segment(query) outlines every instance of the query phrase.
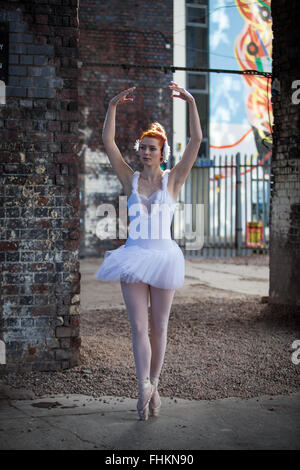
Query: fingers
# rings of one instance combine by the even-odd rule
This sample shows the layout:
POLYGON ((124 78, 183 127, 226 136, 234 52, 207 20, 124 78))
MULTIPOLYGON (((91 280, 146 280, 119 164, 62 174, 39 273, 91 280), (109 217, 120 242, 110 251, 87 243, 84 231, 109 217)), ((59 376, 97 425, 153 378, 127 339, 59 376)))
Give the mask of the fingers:
POLYGON ((133 92, 136 87, 133 87, 129 88, 120 92, 117 96, 124 96, 132 92, 133 92))
POLYGON ((122 93, 121 91, 122 95, 126 95, 130 93, 130 92, 134 92, 132 91, 137 87, 133 86, 135 87, 132 87, 123 91, 122 93))
POLYGON ((185 100, 186 98, 183 94, 179 93, 180 94, 173 94, 172 93, 171 98, 180 98, 185 100))
MULTIPOLYGON (((173 91, 171 92, 176 92, 183 95, 185 94, 185 92, 184 88, 178 86, 180 85, 176 84, 174 83, 176 82, 172 82, 170 82, 175 84, 173 85, 169 85, 169 88, 173 91)), ((173 96, 180 96, 178 95, 172 94, 174 95, 170 95, 173 96)))
POLYGON ((136 86, 134 86, 122 91, 113 98, 112 98, 111 102, 117 104, 121 104, 128 101, 134 101, 134 98, 132 97, 127 98, 127 94, 128 95, 133 92, 136 88, 136 86))
POLYGON ((170 82, 173 84, 168 86, 171 88, 175 88, 176 87, 180 88, 179 84, 173 81, 170 82))
POLYGON ((123 97, 124 101, 134 101, 134 98, 133 97, 129 97, 129 99, 127 96, 128 94, 133 92, 136 87, 132 87, 128 89, 123 92, 123 97))
POLYGON ((128 89, 124 90, 117 95, 120 98, 125 97, 132 92, 133 92, 133 88, 128 89))
POLYGON ((176 82, 170 82, 174 84, 173 85, 169 85, 169 87, 172 91, 172 93, 171 97, 177 97, 182 94, 184 94, 184 89, 178 86, 179 85, 174 83, 176 82))
POLYGON ((171 98, 179 98, 186 101, 188 93, 187 92, 184 88, 179 86, 180 85, 173 81, 171 81, 171 85, 169 85, 169 87, 172 91, 171 98))

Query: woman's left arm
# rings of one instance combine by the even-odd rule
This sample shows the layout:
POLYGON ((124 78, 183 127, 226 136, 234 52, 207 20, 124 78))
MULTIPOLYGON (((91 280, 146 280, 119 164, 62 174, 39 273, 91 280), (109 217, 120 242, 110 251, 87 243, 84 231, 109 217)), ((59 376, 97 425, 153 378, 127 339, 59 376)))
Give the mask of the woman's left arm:
POLYGON ((186 90, 174 82, 170 82, 173 84, 168 87, 178 94, 172 94, 172 97, 176 98, 180 98, 188 102, 189 108, 190 139, 186 147, 181 160, 170 170, 170 176, 174 182, 174 192, 178 193, 180 188, 184 183, 197 157, 202 139, 202 132, 199 115, 194 97, 186 90))

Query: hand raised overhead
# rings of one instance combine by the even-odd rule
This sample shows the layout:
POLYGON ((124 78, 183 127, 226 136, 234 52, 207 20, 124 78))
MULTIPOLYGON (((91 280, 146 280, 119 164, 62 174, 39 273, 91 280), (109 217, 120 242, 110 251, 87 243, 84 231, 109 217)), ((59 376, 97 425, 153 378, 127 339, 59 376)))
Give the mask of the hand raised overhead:
POLYGON ((134 99, 131 95, 131 97, 127 97, 137 88, 135 86, 121 92, 115 96, 110 100, 110 104, 116 105, 123 104, 130 101, 134 101, 134 99))
POLYGON ((194 97, 186 90, 182 87, 181 87, 176 83, 173 81, 171 81, 171 85, 169 85, 169 87, 172 91, 172 93, 171 97, 175 98, 179 98, 184 100, 188 102, 192 102, 194 101, 194 97))

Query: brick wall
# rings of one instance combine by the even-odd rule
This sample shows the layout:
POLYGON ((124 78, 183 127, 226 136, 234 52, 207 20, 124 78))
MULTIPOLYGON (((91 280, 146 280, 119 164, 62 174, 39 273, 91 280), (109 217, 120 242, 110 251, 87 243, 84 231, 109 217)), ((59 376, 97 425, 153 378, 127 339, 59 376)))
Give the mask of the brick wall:
POLYGON ((270 289, 269 296, 271 304, 282 304, 300 307, 300 166, 300 101, 300 91, 294 98, 294 104, 292 98, 297 89, 292 87, 293 82, 300 79, 299 48, 299 35, 300 5, 297 0, 272 0, 273 36, 273 79, 277 78, 280 82, 280 93, 272 97, 274 115, 271 198, 270 267, 270 289))
POLYGON ((129 1, 105 0, 101 2, 81 1, 79 10, 80 32, 80 58, 82 65, 79 82, 79 91, 81 144, 80 157, 84 164, 84 173, 80 173, 80 183, 82 194, 82 219, 81 256, 96 255, 103 255, 104 250, 118 246, 118 240, 99 240, 95 233, 98 220, 97 207, 103 203, 112 203, 118 209, 118 197, 122 194, 122 186, 113 171, 104 150, 101 138, 101 133, 106 111, 110 98, 122 90, 134 85, 137 87, 135 102, 118 108, 117 113, 116 141, 125 159, 134 170, 140 168, 133 145, 146 125, 153 120, 159 120, 166 128, 171 146, 172 114, 172 103, 168 86, 173 75, 164 72, 163 65, 172 65, 173 52, 172 48, 173 26, 173 0, 157 1, 129 1), (140 65, 154 64, 162 66, 162 70, 114 68, 96 65, 101 62, 117 64, 124 63, 134 63, 140 65))
POLYGON ((5 371, 32 369, 46 370, 66 368, 77 364, 80 341, 79 334, 79 296, 80 292, 79 253, 79 200, 78 177, 78 110, 78 35, 77 0, 9 1, 0 2, 0 21, 9 24, 9 77, 6 89, 6 105, 0 105, 0 197, 1 237, 0 241, 1 287, 0 339, 6 344, 6 366, 1 366, 5 371))

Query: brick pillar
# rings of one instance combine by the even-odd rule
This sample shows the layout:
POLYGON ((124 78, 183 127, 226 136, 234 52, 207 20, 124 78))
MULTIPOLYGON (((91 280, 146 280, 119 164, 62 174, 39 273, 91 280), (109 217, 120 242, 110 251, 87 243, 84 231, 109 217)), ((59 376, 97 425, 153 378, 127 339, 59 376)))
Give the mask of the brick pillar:
POLYGON ((9 71, 6 89, 6 104, 0 105, 0 159, 1 237, 0 241, 1 289, 0 338, 6 345, 6 366, 1 366, 5 371, 30 370, 54 370, 71 367, 78 363, 80 341, 79 334, 79 307, 80 279, 78 254, 80 237, 78 171, 78 132, 77 93, 78 70, 78 0, 52 0, 40 2, 28 1, 2 1, 0 5, 0 21, 9 25, 9 71))
POLYGON ((274 115, 274 124, 271 186, 270 263, 270 285, 269 298, 271 304, 279 304, 300 307, 300 166, 300 135, 299 131, 300 115, 300 92, 294 87, 300 88, 295 82, 300 80, 299 45, 299 34, 300 6, 298 0, 272 0, 273 36, 273 80, 278 79, 280 83, 280 91, 278 95, 273 95, 272 100, 274 115))
POLYGON ((99 240, 95 233, 97 223, 100 219, 96 208, 103 203, 114 204, 118 211, 119 195, 123 195, 121 184, 115 174, 105 153, 101 137, 102 129, 107 108, 110 98, 122 90, 136 85, 135 102, 119 107, 117 111, 116 140, 124 158, 133 169, 140 169, 139 162, 133 147, 142 130, 153 120, 157 120, 166 128, 170 145, 172 148, 172 102, 168 85, 173 75, 169 72, 165 73, 163 66, 173 65, 173 0, 160 0, 132 2, 115 0, 106 0, 92 3, 86 0, 81 0, 79 10, 80 32, 80 59, 82 63, 79 82, 79 102, 81 114, 80 128, 82 145, 79 158, 84 161, 84 172, 81 176, 82 180, 82 217, 81 256, 103 255, 104 250, 116 248, 119 244, 119 240, 99 240), (152 65, 161 66, 161 70, 114 67, 104 67, 97 63, 152 65))

